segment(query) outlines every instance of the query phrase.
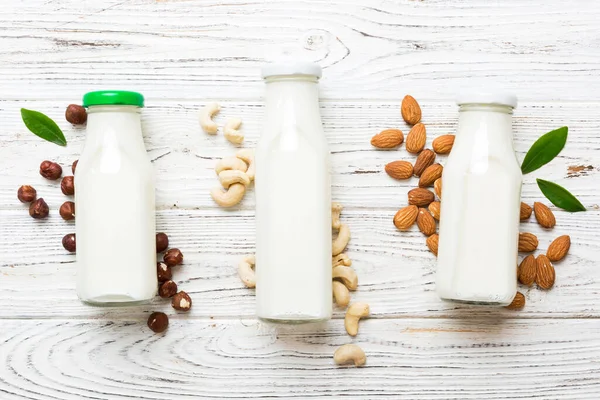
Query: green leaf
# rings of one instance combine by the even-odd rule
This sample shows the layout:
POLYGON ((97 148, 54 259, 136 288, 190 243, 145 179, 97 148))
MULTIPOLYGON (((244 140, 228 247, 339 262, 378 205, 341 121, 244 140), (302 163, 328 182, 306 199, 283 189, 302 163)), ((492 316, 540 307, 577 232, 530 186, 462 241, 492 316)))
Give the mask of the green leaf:
POLYGON ((549 162, 559 154, 565 145, 568 134, 568 127, 565 126, 549 132, 540 137, 531 147, 524 158, 521 168, 523 174, 527 174, 536 170, 549 162))
POLYGON ((556 206, 570 212, 586 211, 586 210, 579 200, 566 189, 555 183, 540 179, 536 179, 539 187, 542 192, 549 201, 556 206))
POLYGON ((39 112, 22 108, 21 113, 22 119, 28 129, 33 133, 43 139, 61 146, 66 146, 67 142, 63 133, 56 123, 50 118, 44 114, 39 112))

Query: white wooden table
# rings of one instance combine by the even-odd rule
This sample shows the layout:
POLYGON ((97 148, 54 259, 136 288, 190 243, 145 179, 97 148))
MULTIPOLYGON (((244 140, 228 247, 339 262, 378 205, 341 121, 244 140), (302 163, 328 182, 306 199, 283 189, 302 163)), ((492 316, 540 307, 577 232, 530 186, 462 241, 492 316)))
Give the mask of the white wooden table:
POLYGON ((597 1, 521 0, 330 1, 154 0, 3 0, 0 17, 0 399, 156 399, 320 397, 442 399, 525 398, 600 399, 600 156, 600 5, 597 1), (387 127, 407 128, 399 114, 400 99, 409 92, 421 102, 430 143, 433 137, 456 130, 457 110, 451 99, 462 87, 484 83, 488 78, 502 82, 516 90, 521 102, 514 117, 515 145, 519 160, 537 136, 565 124, 571 128, 568 144, 557 160, 525 178, 522 198, 529 203, 543 199, 533 178, 551 179, 575 192, 589 212, 573 214, 555 210, 557 227, 545 232, 531 219, 522 229, 538 234, 542 252, 556 235, 570 234, 573 244, 568 258, 557 266, 556 286, 551 291, 523 288, 528 303, 522 312, 442 303, 434 293, 435 258, 425 249, 425 237, 415 228, 407 233, 398 232, 391 223, 394 212, 406 203, 406 193, 416 182, 395 182, 382 171, 387 161, 410 158, 404 150, 381 152, 370 147, 370 136, 387 127), (263 85, 258 74, 263 61, 284 48, 295 48, 325 68, 321 83, 323 120, 333 156, 333 197, 347 207, 342 218, 351 226, 352 238, 348 252, 359 275, 360 287, 352 298, 370 303, 373 317, 363 322, 355 340, 345 334, 339 309, 332 321, 321 326, 270 327, 254 320, 254 293, 241 285, 234 268, 241 256, 254 251, 253 191, 235 210, 218 209, 207 194, 216 181, 213 169, 215 160, 236 150, 222 137, 202 134, 197 119, 198 108, 211 99, 224 105, 217 122, 234 115, 243 118, 247 147, 256 144, 261 126, 263 85), (66 104, 79 102, 83 92, 104 88, 136 89, 148 97, 144 115, 145 141, 157 171, 158 226, 185 255, 185 265, 175 272, 176 282, 193 297, 194 307, 188 315, 176 314, 164 300, 133 308, 91 308, 76 298, 74 256, 66 253, 59 242, 75 226, 60 219, 57 209, 65 199, 56 184, 39 177, 38 166, 43 159, 57 160, 67 169, 82 149, 86 131, 70 127, 62 118, 66 104), (20 120, 20 107, 42 110, 61 124, 70 143, 65 149, 45 142, 30 134, 20 120), (48 220, 34 221, 15 197, 18 186, 31 183, 53 210, 48 220), (368 365, 360 369, 335 367, 331 356, 338 345, 355 342, 367 351, 368 365), (172 321, 166 334, 152 334, 145 325, 150 311, 167 311, 172 321))

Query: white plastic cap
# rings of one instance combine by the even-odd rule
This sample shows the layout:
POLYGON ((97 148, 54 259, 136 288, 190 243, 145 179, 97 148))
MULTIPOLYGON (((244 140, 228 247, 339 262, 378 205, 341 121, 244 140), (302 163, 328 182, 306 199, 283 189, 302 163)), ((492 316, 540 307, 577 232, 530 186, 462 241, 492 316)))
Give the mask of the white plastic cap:
POLYGON ((286 76, 297 75, 314 76, 321 79, 322 73, 322 68, 317 64, 311 62, 297 61, 291 61, 289 62, 280 62, 267 64, 262 67, 261 74, 263 79, 273 76, 286 76))
POLYGON ((490 90, 481 90, 479 91, 469 91, 459 94, 456 99, 456 102, 459 106, 465 104, 491 104, 507 106, 514 108, 517 106, 517 96, 512 93, 502 91, 490 90))

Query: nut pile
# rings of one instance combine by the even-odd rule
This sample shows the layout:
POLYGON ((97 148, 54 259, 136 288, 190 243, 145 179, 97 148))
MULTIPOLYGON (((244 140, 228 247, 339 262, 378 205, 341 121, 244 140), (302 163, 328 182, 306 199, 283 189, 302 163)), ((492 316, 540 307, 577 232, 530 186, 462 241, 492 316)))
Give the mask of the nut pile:
POLYGON ((215 171, 222 186, 211 189, 210 195, 217 204, 222 207, 231 207, 237 205, 243 198, 247 189, 255 178, 254 149, 242 149, 237 152, 235 157, 226 157, 218 161, 215 167, 215 171))
MULTIPOLYGON (((207 134, 216 135, 218 131, 218 125, 212 118, 221 111, 221 107, 217 102, 212 102, 201 108, 199 115, 199 121, 202 128, 207 134)), ((223 132, 226 139, 230 142, 237 145, 241 144, 244 140, 244 135, 240 130, 243 121, 239 118, 235 117, 233 118, 229 118, 225 123, 223 127, 223 132)))

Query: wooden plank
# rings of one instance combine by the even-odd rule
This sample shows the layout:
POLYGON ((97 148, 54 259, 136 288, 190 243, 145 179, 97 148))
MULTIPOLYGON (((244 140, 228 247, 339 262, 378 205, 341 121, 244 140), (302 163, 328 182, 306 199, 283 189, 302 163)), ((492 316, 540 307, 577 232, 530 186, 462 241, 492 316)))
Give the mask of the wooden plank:
MULTIPOLYGON (((415 157, 406 152, 403 145, 398 151, 379 151, 370 146, 370 137, 388 127, 399 127, 407 133, 409 129, 400 117, 398 101, 385 102, 373 101, 324 101, 321 108, 325 128, 332 154, 333 197, 349 208, 384 208, 397 209, 406 204, 406 192, 416 185, 416 180, 395 181, 384 173, 385 164, 398 158, 414 162, 415 157)), ((174 102, 150 102, 144 113, 144 125, 147 149, 154 162, 157 175, 157 204, 159 208, 197 208, 216 207, 209 195, 209 190, 218 184, 214 171, 216 159, 235 154, 236 147, 227 142, 221 134, 215 137, 204 134, 199 127, 197 116, 201 102, 178 101, 174 102)), ((39 164, 44 159, 56 160, 64 166, 65 174, 70 174, 70 166, 82 150, 86 130, 69 127, 63 116, 67 103, 42 101, 30 102, 5 101, 0 104, 0 170, 3 176, 0 182, 0 208, 21 209, 22 205, 16 198, 16 189, 23 184, 32 184, 55 210, 66 200, 58 188, 58 183, 45 180, 38 174, 39 164), (65 148, 44 142, 26 130, 19 115, 20 106, 45 111, 63 126, 70 144, 65 148)), ((556 181, 569 189, 578 196, 586 207, 599 208, 600 192, 596 189, 600 183, 600 147, 598 103, 526 103, 516 110, 514 126, 517 157, 521 160, 531 144, 542 134, 563 125, 571 127, 568 144, 559 157, 543 168, 525 177, 523 191, 525 201, 533 202, 542 198, 534 178, 539 177, 556 181)), ((257 142, 262 122, 263 107, 261 102, 225 102, 217 121, 222 125, 228 117, 241 116, 247 138, 244 146, 253 147, 257 142)), ((422 106, 428 130, 428 146, 436 136, 455 132, 458 113, 455 105, 449 102, 424 102, 422 106)), ((254 209, 254 193, 252 189, 238 208, 254 209)), ((443 164, 446 157, 439 158, 443 164)))
POLYGON ((450 99, 467 85, 488 87, 491 80, 515 88, 525 100, 588 100, 600 91, 600 55, 597 44, 597 22, 600 18, 600 3, 591 0, 578 2, 576 6, 565 6, 563 1, 526 2, 515 0, 491 3, 487 1, 372 2, 368 0, 336 1, 315 0, 262 2, 202 0, 124 1, 81 2, 32 0, 27 2, 7 2, 0 16, 0 83, 5 97, 17 99, 73 99, 89 89, 115 87, 139 90, 153 98, 203 98, 208 96, 223 99, 255 98, 263 93, 259 70, 262 64, 287 52, 302 58, 317 61, 325 67, 323 85, 325 98, 361 99, 366 98, 395 99, 406 90, 420 98, 450 99))
POLYGON ((383 397, 421 399, 484 399, 533 398, 596 399, 600 386, 600 325, 597 320, 540 320, 536 321, 500 320, 492 324, 489 320, 366 320, 361 323, 359 335, 353 340, 346 334, 341 321, 315 326, 268 326, 255 321, 199 320, 178 316, 171 319, 169 329, 163 334, 154 334, 145 327, 146 314, 130 314, 128 321, 72 320, 3 320, 0 340, 3 350, 0 354, 0 392, 3 399, 75 400, 88 399, 310 398, 314 397, 365 398, 383 397), (367 365, 362 368, 339 368, 334 365, 332 355, 337 347, 350 341, 359 344, 367 353, 367 365))
MULTIPOLYGON (((543 230, 533 219, 522 225, 522 230, 537 234, 540 242, 539 252, 543 253, 553 238, 563 234, 571 234, 572 244, 568 257, 556 265, 556 286, 548 292, 526 287, 521 289, 527 296, 527 305, 522 312, 442 302, 435 294, 435 258, 426 248, 424 236, 414 227, 408 233, 398 232, 392 223, 393 210, 349 210, 342 213, 342 219, 351 227, 352 239, 347 251, 359 276, 359 290, 353 294, 353 299, 368 302, 375 317, 436 317, 459 318, 494 315, 500 317, 528 318, 535 317, 599 317, 598 294, 600 290, 600 270, 597 265, 600 246, 596 239, 600 234, 600 212, 575 213, 556 213, 557 225, 553 230, 543 230)), ((129 308, 97 308, 86 306, 79 302, 75 293, 75 257, 67 253, 61 246, 62 235, 73 231, 73 223, 64 222, 56 214, 45 221, 32 220, 23 210, 0 211, 0 237, 7 238, 0 242, 0 317, 88 317, 101 318, 126 317, 131 313, 171 308, 169 303, 157 298, 152 304, 129 308)), ((254 291, 243 287, 237 275, 236 265, 244 254, 253 253, 255 246, 254 211, 239 211, 226 214, 219 210, 164 210, 157 213, 158 230, 169 233, 172 246, 180 248, 185 256, 185 264, 175 270, 174 277, 180 288, 190 293, 194 301, 193 316, 253 317, 254 313, 254 291)), ((336 311, 336 317, 343 317, 343 311, 336 311)))

